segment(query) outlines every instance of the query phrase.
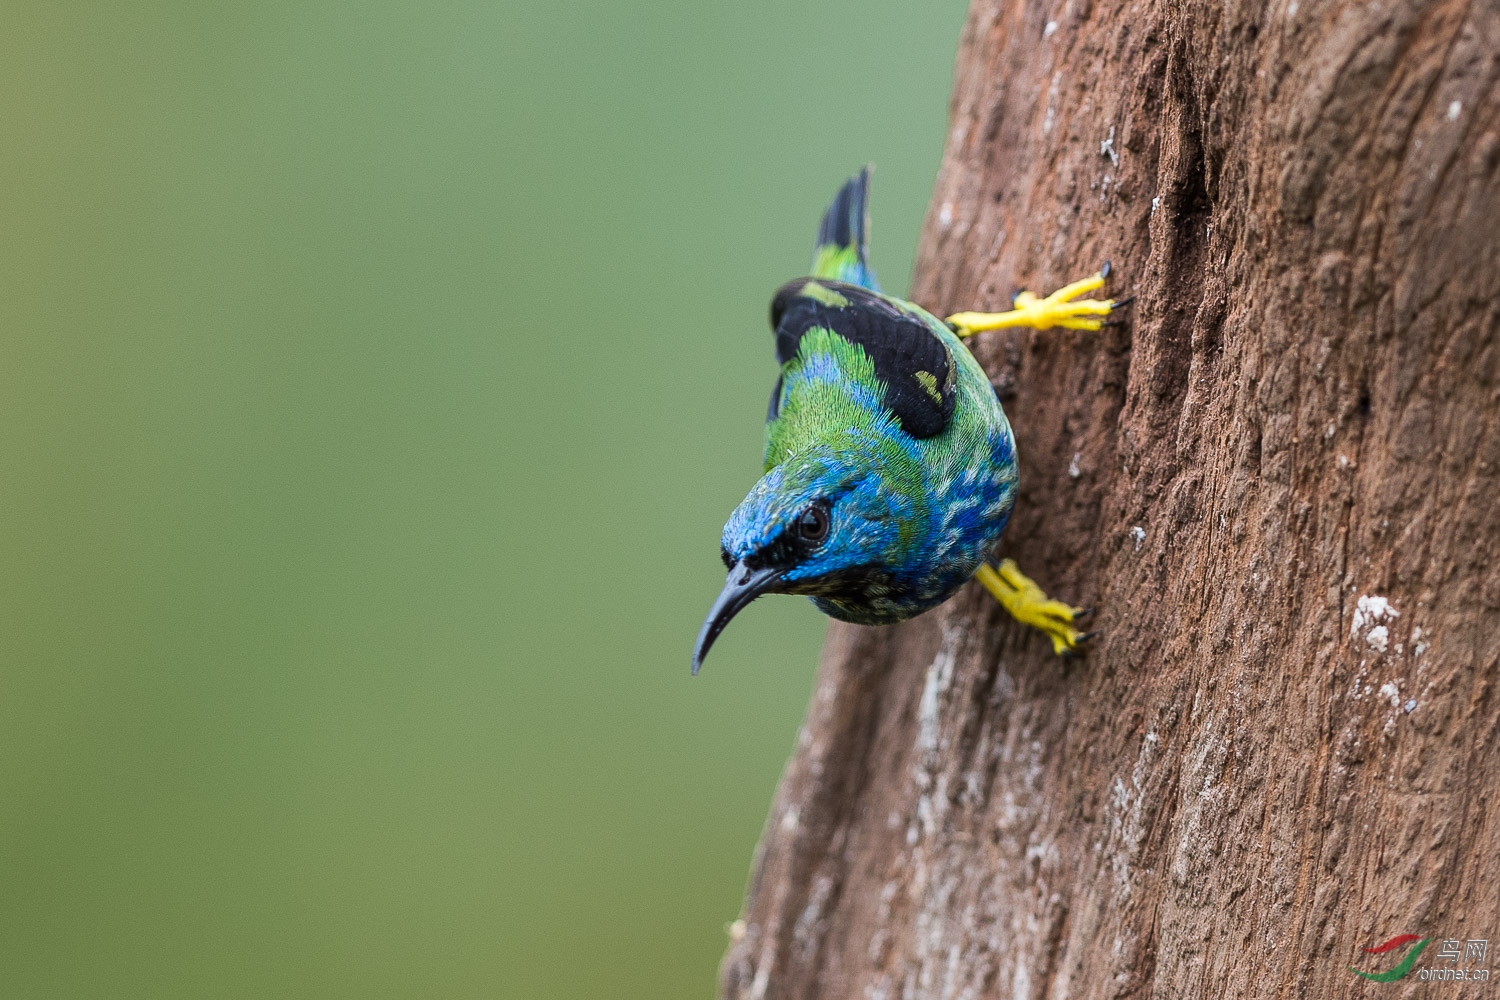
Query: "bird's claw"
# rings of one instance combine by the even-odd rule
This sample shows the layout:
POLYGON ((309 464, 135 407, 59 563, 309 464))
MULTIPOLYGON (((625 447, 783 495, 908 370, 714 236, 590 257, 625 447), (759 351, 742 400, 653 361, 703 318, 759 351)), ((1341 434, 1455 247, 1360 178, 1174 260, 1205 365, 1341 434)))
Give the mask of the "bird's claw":
POLYGON ((976 578, 1005 608, 1017 621, 1042 631, 1051 641, 1056 654, 1066 656, 1082 653, 1082 644, 1097 635, 1097 631, 1084 633, 1072 627, 1083 617, 1093 612, 1094 608, 1077 608, 1049 598, 1034 581, 1024 575, 1013 560, 1005 559, 994 567, 984 563, 976 574, 976 578))
POLYGON ((1106 262, 1100 271, 1085 279, 1066 285, 1043 299, 1028 291, 1018 292, 1012 302, 1012 310, 1000 313, 963 312, 948 316, 946 322, 961 338, 983 331, 1020 326, 1044 330, 1054 327, 1099 331, 1112 311, 1130 300, 1077 299, 1077 296, 1102 288, 1110 273, 1110 264, 1106 262))

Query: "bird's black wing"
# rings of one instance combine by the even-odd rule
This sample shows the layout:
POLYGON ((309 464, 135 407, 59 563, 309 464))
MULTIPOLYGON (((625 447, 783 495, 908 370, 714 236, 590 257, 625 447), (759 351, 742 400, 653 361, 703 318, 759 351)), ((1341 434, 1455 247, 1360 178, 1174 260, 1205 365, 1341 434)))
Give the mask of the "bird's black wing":
MULTIPOLYGON (((916 438, 928 438, 943 432, 952 418, 955 398, 956 368, 947 346, 923 319, 876 292, 855 285, 823 279, 798 279, 779 288, 771 304, 771 324, 775 332, 777 360, 783 365, 797 354, 801 337, 812 328, 827 329, 861 347, 872 360, 877 376, 884 385, 884 401, 906 432, 916 438)), ((767 418, 775 420, 779 407, 781 381, 778 377, 767 418)))

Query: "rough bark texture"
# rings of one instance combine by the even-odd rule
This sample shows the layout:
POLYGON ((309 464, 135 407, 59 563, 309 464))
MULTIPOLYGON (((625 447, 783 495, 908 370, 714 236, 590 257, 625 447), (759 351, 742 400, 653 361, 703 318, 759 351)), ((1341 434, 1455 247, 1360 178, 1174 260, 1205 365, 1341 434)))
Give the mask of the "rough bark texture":
POLYGON ((962 38, 945 160, 925 229, 913 297, 936 311, 1003 307, 1016 286, 1046 290, 1114 260, 1117 293, 1136 293, 1132 323, 1102 332, 986 333, 975 344, 1017 429, 1023 486, 1004 549, 1056 596, 1097 607, 1101 634, 1086 660, 1060 661, 974 585, 942 609, 890 630, 832 627, 807 721, 776 798, 721 976, 730 998, 1162 997, 1412 995, 1475 990, 1415 980, 1369 985, 1345 969, 1392 966, 1359 950, 1401 933, 1487 939, 1500 966, 1500 697, 1500 513, 1500 0, 1069 0, 1061 4, 976 0, 962 38))

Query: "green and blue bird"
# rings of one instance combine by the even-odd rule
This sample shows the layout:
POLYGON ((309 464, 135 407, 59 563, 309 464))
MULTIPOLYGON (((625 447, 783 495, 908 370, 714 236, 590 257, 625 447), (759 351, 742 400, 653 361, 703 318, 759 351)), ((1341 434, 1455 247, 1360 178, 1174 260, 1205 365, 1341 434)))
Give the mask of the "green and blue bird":
POLYGON ((869 167, 843 185, 822 219, 810 275, 784 284, 772 299, 770 315, 781 372, 772 391, 766 421, 764 473, 723 527, 721 553, 729 578, 702 626, 692 658, 693 674, 729 621, 755 598, 770 593, 806 595, 831 618, 869 625, 901 622, 943 603, 970 579, 977 579, 1020 621, 1045 631, 1059 654, 1075 651, 1086 637, 1073 626, 1086 611, 1049 598, 1010 561, 989 562, 1013 509, 1018 477, 1013 431, 988 378, 961 338, 983 331, 1009 327, 1099 329, 1116 302, 1077 298, 1103 286, 1109 269, 1042 298, 1022 291, 1007 313, 960 313, 942 321, 916 304, 880 292, 867 258, 869 167))

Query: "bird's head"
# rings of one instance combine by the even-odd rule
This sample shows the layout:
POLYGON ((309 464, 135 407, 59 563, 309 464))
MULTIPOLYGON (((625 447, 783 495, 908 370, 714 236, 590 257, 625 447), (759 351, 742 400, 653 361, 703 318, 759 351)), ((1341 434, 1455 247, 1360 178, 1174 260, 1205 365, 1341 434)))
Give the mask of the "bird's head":
POLYGON ((817 597, 854 599, 883 580, 888 580, 911 541, 922 514, 912 497, 922 495, 920 490, 902 489, 892 480, 912 473, 893 464, 877 447, 817 447, 793 456, 766 473, 732 514, 722 534, 722 557, 730 572, 702 627, 693 653, 694 674, 713 643, 734 616, 758 596, 769 593, 799 594, 817 597))

